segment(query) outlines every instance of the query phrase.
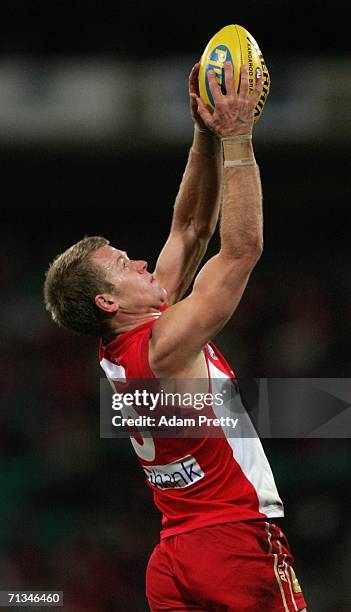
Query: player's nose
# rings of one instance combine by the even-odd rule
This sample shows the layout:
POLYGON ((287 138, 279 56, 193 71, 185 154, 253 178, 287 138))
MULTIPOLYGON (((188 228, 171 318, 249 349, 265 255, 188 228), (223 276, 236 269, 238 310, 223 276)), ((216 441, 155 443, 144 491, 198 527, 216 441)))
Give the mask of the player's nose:
POLYGON ((147 269, 147 262, 143 260, 134 260, 134 263, 133 261, 136 270, 140 273, 142 273, 146 271, 147 269))

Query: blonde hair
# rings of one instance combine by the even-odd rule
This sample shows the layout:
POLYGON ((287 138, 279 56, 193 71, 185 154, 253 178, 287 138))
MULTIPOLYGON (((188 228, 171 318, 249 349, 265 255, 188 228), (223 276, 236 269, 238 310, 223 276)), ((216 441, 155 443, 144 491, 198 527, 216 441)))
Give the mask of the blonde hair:
POLYGON ((106 238, 99 236, 87 236, 57 256, 50 265, 45 277, 44 290, 44 299, 46 308, 51 314, 53 320, 60 326, 65 327, 77 333, 98 336, 102 335, 108 314, 102 312, 95 304, 95 297, 98 293, 111 291, 115 288, 105 278, 104 272, 92 261, 90 256, 98 249, 110 243, 106 238))

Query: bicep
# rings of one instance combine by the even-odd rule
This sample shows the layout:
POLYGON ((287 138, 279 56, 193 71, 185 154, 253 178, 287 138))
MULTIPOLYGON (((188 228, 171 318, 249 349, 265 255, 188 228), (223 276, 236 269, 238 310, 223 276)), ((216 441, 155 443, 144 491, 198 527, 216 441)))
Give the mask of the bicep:
POLYGON ((212 339, 224 326, 234 312, 242 296, 255 263, 254 259, 246 257, 235 260, 224 259, 220 254, 209 260, 200 272, 197 278, 191 295, 166 311, 154 326, 150 347, 150 357, 154 364, 155 369, 169 371, 179 370, 196 357, 208 341, 212 339))

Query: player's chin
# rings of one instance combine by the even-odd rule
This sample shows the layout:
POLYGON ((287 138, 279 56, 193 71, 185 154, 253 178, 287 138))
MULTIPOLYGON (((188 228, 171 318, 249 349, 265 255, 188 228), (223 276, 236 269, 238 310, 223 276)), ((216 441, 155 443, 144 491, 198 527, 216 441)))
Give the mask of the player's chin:
POLYGON ((158 296, 160 303, 161 306, 166 303, 167 299, 167 293, 166 289, 159 287, 158 290, 158 296))

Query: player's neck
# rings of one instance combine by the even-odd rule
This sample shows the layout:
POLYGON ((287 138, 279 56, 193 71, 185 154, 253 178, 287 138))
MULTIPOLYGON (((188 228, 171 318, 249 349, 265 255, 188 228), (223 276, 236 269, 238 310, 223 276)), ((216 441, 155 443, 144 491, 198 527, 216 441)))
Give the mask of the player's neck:
POLYGON ((127 313, 119 312, 115 319, 113 321, 107 337, 111 339, 122 333, 130 330, 148 321, 158 319, 162 313, 157 310, 152 310, 151 312, 137 313, 127 313))

